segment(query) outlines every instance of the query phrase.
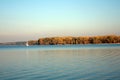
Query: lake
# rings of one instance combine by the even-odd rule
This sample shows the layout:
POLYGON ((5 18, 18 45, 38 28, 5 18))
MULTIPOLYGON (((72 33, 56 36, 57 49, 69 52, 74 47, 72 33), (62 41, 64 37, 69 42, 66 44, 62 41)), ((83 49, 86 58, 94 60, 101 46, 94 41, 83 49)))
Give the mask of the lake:
POLYGON ((120 80, 120 44, 89 44, 87 45, 51 45, 31 46, 25 47, 27 46, 0 46, 0 80, 120 80))

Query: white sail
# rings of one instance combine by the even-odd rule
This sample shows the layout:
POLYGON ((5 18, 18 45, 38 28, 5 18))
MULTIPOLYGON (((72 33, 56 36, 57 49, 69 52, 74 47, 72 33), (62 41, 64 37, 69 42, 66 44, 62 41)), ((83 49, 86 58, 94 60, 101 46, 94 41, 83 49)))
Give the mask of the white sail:
POLYGON ((26 46, 29 46, 28 42, 26 42, 26 46))

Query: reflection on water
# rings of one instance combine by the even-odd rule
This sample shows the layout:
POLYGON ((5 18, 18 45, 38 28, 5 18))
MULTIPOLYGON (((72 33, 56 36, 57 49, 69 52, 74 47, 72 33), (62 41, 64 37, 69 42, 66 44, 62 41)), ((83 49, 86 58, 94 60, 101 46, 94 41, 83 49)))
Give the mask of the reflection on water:
POLYGON ((115 80, 120 80, 119 73, 120 75, 120 46, 115 46, 109 47, 112 45, 110 45, 106 47, 103 45, 99 47, 99 45, 97 46, 87 46, 87 48, 83 45, 80 47, 74 45, 73 47, 67 47, 61 48, 55 46, 53 47, 52 45, 52 49, 48 46, 44 47, 44 49, 38 46, 36 47, 32 47, 28 48, 24 47, 16 48, 17 46, 15 48, 9 49, 0 49, 0 80, 15 80, 19 79, 24 80, 47 80, 77 80, 75 79, 82 80, 104 80, 108 79, 115 80))

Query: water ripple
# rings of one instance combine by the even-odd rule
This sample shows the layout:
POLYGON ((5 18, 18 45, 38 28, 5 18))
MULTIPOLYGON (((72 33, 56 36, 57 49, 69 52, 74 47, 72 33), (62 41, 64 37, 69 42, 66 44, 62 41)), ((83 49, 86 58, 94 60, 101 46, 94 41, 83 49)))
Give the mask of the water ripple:
POLYGON ((90 45, 85 48, 82 46, 82 48, 78 48, 81 47, 80 45, 75 46, 75 45, 72 47, 64 48, 57 46, 58 47, 54 49, 53 45, 52 48, 53 49, 55 50, 47 50, 44 45, 45 50, 40 50, 42 49, 31 47, 27 49, 22 48, 22 49, 12 48, 12 50, 7 48, 6 50, 4 47, 4 50, 0 50, 0 64, 3 64, 1 65, 0 66, 0 80, 97 80, 120 80, 120 75, 119 77, 120 71, 120 48, 117 44, 116 48, 115 45, 111 47, 106 46, 102 47, 102 44, 100 47, 96 47, 97 45, 90 47, 90 45))

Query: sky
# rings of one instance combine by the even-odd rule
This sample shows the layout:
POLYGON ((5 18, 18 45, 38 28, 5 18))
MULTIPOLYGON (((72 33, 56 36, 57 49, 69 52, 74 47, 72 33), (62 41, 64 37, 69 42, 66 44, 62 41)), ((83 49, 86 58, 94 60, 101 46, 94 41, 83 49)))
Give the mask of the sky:
POLYGON ((87 36, 102 35, 106 35, 113 34, 120 35, 120 0, 0 0, 0 42, 4 42, 21 41, 32 40, 36 40, 42 37, 46 37, 65 36, 87 36))

